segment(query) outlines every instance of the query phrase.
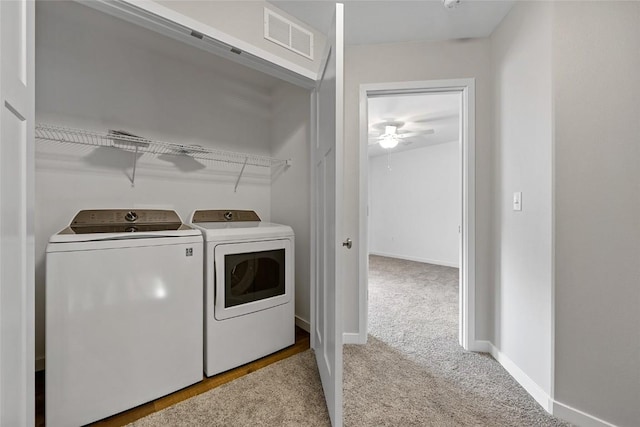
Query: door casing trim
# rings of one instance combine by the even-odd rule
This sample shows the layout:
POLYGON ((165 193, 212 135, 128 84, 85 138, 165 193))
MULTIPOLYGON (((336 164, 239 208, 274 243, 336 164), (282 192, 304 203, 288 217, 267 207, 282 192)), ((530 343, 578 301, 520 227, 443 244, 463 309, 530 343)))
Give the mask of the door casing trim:
POLYGON ((376 84, 360 84, 359 104, 359 206, 358 285, 358 333, 345 334, 345 343, 362 344, 367 343, 368 319, 368 230, 367 208, 368 200, 368 114, 367 101, 369 97, 425 93, 460 93, 462 97, 460 128, 462 173, 462 214, 460 256, 461 264, 459 318, 459 343, 467 351, 482 351, 476 343, 475 313, 476 269, 475 262, 476 254, 475 229, 476 225, 475 176, 475 78, 459 79, 374 83, 376 84))

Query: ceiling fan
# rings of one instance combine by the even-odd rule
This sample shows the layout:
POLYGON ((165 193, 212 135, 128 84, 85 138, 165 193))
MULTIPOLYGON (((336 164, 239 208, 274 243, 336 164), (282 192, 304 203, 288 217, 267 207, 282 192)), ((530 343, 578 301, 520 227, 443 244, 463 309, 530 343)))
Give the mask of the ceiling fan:
POLYGON ((382 148, 389 149, 396 147, 400 143, 407 145, 413 142, 407 138, 431 134, 435 133, 433 129, 418 129, 411 131, 401 129, 405 124, 405 122, 399 121, 388 120, 381 122, 370 125, 373 130, 369 132, 369 145, 379 144, 382 148))

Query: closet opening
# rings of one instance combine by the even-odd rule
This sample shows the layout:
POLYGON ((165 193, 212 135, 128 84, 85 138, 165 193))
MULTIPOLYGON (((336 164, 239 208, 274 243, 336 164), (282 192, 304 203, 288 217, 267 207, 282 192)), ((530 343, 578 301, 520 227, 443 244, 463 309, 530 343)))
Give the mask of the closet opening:
MULTIPOLYGON (((77 2, 38 2, 36 6, 35 181, 35 327, 36 371, 55 371, 55 364, 45 359, 47 344, 57 340, 47 335, 46 313, 51 300, 46 299, 46 248, 51 236, 66 228, 79 210, 131 210, 130 220, 135 221, 135 211, 175 210, 182 222, 188 225, 195 210, 254 211, 262 222, 289 225, 295 234, 295 245, 291 244, 292 281, 295 292, 287 302, 292 314, 281 317, 292 327, 301 326, 287 356, 309 348, 310 299, 311 159, 311 95, 310 88, 222 56, 143 26, 77 2)), ((105 401, 118 394, 106 386, 136 381, 146 366, 129 364, 115 373, 107 369, 95 370, 88 382, 95 385, 92 401, 105 401)), ((143 291, 133 289, 126 309, 144 318, 147 309, 177 296, 163 288, 163 277, 148 269, 149 287, 143 291)), ((72 300, 73 306, 87 316, 101 316, 99 308, 115 294, 106 286, 97 293, 72 300)), ((200 393, 258 368, 231 361, 241 370, 223 380, 197 382, 200 393)), ((85 346, 89 332, 80 329, 71 342, 57 347, 76 348, 85 346)), ((199 253, 196 245, 180 252, 181 259, 190 259, 199 253)), ((87 358, 121 356, 88 351, 87 358)), ((260 359, 259 368, 284 357, 276 355, 267 361, 260 359)), ((157 318, 157 329, 169 328, 162 316, 157 318)), ((251 335, 237 333, 238 342, 251 340, 251 335)), ((182 393, 181 399, 193 396, 193 391, 182 393)), ((165 395, 175 390, 155 388, 165 395)), ((37 398, 41 412, 44 393, 37 398)), ((200 263, 197 277, 203 277, 200 263)), ((151 401, 146 397, 135 405, 151 401)), ((91 336, 91 344, 101 339, 91 336)))

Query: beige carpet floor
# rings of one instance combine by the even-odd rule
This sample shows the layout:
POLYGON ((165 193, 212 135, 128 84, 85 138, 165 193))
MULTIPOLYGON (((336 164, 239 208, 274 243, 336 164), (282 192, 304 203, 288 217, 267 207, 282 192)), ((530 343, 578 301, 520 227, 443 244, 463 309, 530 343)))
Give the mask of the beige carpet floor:
POLYGON ((422 263, 370 255, 369 286, 369 338, 366 346, 345 345, 345 426, 567 426, 564 422, 551 416, 489 355, 464 351, 458 344, 458 269, 422 263))
POLYGON ((179 427, 202 426, 311 426, 329 426, 329 419, 314 356, 310 349, 304 352, 283 360, 207 392, 184 401, 132 423, 131 427, 148 427, 171 426, 179 427))
MULTIPOLYGON (((344 419, 346 427, 395 426, 562 426, 568 425, 546 413, 490 355, 466 352, 457 345, 457 326, 458 270, 452 268, 372 256, 370 260, 369 309, 370 336, 367 345, 346 345, 344 352, 344 419)), ((313 353, 309 350, 132 423, 133 427, 182 426, 330 426, 313 353)))

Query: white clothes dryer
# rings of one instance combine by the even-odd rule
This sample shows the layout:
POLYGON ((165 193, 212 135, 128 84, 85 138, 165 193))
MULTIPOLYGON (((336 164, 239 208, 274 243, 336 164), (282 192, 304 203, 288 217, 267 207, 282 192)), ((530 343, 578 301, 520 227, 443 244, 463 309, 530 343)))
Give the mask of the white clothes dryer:
POLYGON ((294 344, 295 340, 294 297, 294 233, 290 226, 263 222, 254 211, 222 210, 196 210, 191 217, 191 225, 202 231, 205 243, 204 265, 205 295, 204 371, 208 377, 245 364, 294 344))
POLYGON ((202 274, 203 246, 201 232, 183 224, 175 211, 153 210, 95 210, 79 212, 68 227, 50 238, 46 253, 46 421, 47 427, 63 427, 85 425, 160 397, 202 380, 203 367, 202 350, 203 281, 202 274))

